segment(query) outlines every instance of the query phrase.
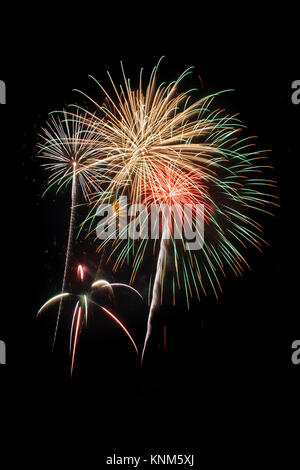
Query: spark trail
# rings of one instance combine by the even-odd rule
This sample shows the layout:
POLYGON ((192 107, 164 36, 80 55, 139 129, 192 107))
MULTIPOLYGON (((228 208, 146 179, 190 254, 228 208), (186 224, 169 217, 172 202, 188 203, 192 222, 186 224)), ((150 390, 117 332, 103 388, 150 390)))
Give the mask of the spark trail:
POLYGON ((151 336, 153 320, 155 316, 159 309, 159 305, 161 304, 162 296, 162 281, 164 274, 165 265, 167 254, 168 240, 167 236, 168 232, 168 228, 167 224, 165 224, 162 236, 160 243, 159 255, 157 261, 156 272, 153 286, 151 303, 148 316, 147 325, 147 329, 143 349, 141 359, 141 364, 143 364, 146 349, 151 336))
MULTIPOLYGON (((74 160, 73 165, 73 171, 72 182, 71 197, 70 220, 69 225, 67 246, 66 253, 65 262, 61 292, 64 293, 65 289, 67 273, 68 273, 71 252, 71 248, 73 239, 74 228, 75 216, 76 192, 76 163, 74 160)), ((62 307, 63 297, 60 298, 59 306, 55 328, 54 337, 53 339, 52 350, 54 349, 60 318, 61 312, 62 307)))

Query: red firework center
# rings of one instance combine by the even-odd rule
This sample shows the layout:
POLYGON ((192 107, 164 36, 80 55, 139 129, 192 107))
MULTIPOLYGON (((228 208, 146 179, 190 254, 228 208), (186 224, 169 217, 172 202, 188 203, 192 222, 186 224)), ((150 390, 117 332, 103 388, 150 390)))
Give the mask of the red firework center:
POLYGON ((198 172, 180 170, 175 168, 165 167, 167 168, 158 168, 150 172, 149 176, 142 189, 143 199, 142 203, 151 211, 151 206, 156 205, 160 206, 164 205, 170 208, 169 217, 170 230, 172 234, 174 230, 175 219, 184 223, 183 217, 187 217, 187 212, 182 209, 188 205, 190 209, 188 215, 191 219, 187 222, 193 225, 197 215, 196 211, 196 207, 200 205, 203 207, 202 216, 205 223, 209 223, 209 218, 212 211, 212 206, 210 202, 206 183, 205 185, 206 175, 198 172))

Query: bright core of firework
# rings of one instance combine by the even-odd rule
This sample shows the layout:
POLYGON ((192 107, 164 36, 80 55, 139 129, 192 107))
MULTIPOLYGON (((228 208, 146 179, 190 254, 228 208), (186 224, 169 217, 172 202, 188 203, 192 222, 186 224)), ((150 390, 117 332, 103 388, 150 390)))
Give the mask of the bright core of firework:
POLYGON ((98 136, 93 132, 93 121, 91 118, 89 123, 85 120, 84 124, 85 115, 64 111, 51 116, 51 118, 46 127, 41 132, 38 146, 40 150, 38 156, 49 162, 42 165, 45 169, 50 170, 50 175, 48 183, 48 190, 55 185, 59 189, 71 182, 74 178, 78 181, 85 199, 88 199, 90 193, 99 189, 98 178, 99 174, 97 169, 99 154, 101 150, 98 140, 98 136))

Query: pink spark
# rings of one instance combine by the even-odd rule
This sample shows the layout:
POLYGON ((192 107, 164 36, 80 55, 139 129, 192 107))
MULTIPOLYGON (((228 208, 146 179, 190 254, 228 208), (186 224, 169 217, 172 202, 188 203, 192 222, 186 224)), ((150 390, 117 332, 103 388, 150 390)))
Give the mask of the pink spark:
POLYGON ((132 343, 135 349, 137 354, 138 354, 138 350, 136 345, 132 337, 126 328, 115 315, 110 312, 109 310, 102 306, 101 307, 116 323, 121 327, 128 337, 132 343))
POLYGON ((77 274, 80 279, 83 280, 84 276, 84 269, 82 265, 80 263, 77 268, 77 274))

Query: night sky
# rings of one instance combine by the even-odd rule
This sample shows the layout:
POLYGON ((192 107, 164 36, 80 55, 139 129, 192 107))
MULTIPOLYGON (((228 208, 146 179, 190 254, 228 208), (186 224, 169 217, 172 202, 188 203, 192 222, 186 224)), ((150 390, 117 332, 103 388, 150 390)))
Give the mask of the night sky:
MULTIPOLYGON (((186 451, 205 453, 213 442, 225 445, 228 457, 233 447, 245 444, 244 431, 253 429, 253 442, 262 446, 265 427, 273 428, 281 415, 289 417, 298 396, 300 367, 291 363, 291 343, 300 337, 300 323, 298 309, 298 198, 300 106, 291 103, 291 82, 300 78, 291 45, 285 47, 262 28, 256 29, 255 39, 242 28, 226 30, 218 39, 186 24, 184 30, 175 25, 167 31, 160 22, 153 30, 141 24, 127 32, 122 20, 110 29, 105 15, 99 21, 99 35, 95 34, 96 20, 80 29, 76 24, 64 35, 60 21, 50 31, 41 27, 22 37, 6 56, 0 70, 0 77, 7 85, 7 105, 0 106, 2 173, 2 228, 3 232, 2 271, 4 280, 0 321, 0 338, 7 344, 7 366, 0 366, 2 404, 8 437, 23 445, 29 453, 36 446, 46 446, 48 456, 55 455, 59 447, 75 456, 77 451, 97 459, 97 467, 102 468, 103 457, 111 451, 135 455, 143 449, 186 451), (35 157, 38 131, 51 111, 82 100, 72 89, 77 88, 97 97, 98 90, 87 75, 92 75, 108 86, 107 69, 117 83, 121 83, 120 59, 133 82, 142 66, 147 77, 162 55, 166 56, 158 73, 159 80, 173 80, 190 65, 196 67, 186 85, 199 85, 198 74, 203 79, 205 94, 229 88, 236 90, 222 98, 222 103, 231 113, 238 112, 250 135, 257 135, 257 147, 273 150, 270 156, 274 169, 273 174, 279 183, 280 209, 275 210, 275 217, 264 217, 264 237, 270 245, 261 253, 249 249, 247 259, 252 269, 240 279, 230 276, 223 282, 223 295, 217 300, 211 295, 187 310, 183 298, 175 307, 163 306, 155 334, 161 350, 152 353, 142 372, 135 355, 122 335, 107 319, 93 316, 79 343, 74 376, 70 382, 67 356, 68 324, 62 320, 55 351, 51 354, 55 308, 39 321, 35 320, 36 313, 44 301, 61 289, 70 200, 69 191, 64 191, 57 195, 52 191, 42 198, 48 177, 35 157), (162 351, 163 328, 167 324, 167 354, 162 351)), ((126 322, 141 348, 146 326, 147 306, 133 296, 119 292, 116 300, 120 317, 126 322)), ((91 277, 98 262, 93 242, 77 243, 72 256, 73 264, 81 262, 87 266, 91 277)), ((129 269, 113 276, 108 269, 107 278, 128 281, 129 269)))

